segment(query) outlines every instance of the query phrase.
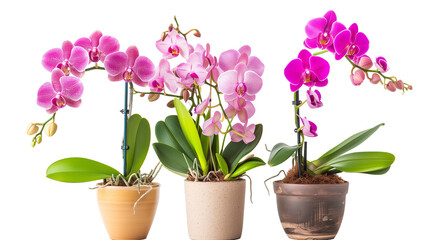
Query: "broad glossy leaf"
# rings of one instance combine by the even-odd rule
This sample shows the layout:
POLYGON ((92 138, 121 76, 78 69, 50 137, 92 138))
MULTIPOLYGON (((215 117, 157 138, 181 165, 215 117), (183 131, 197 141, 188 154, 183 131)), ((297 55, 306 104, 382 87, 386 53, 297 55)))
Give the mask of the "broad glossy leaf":
POLYGON ((139 126, 137 132, 135 144, 134 146, 129 146, 134 148, 134 155, 131 169, 128 173, 128 176, 139 171, 145 160, 150 146, 151 136, 150 124, 149 123, 147 119, 143 118, 140 121, 139 126))
POLYGON ((216 158, 221 171, 222 171, 224 175, 230 174, 229 173, 229 171, 228 166, 226 162, 222 156, 220 154, 216 153, 216 158))
POLYGON ((128 119, 127 124, 127 143, 126 143, 129 147, 129 148, 126 153, 126 173, 130 173, 133 164, 135 147, 136 138, 139 125, 140 122, 142 118, 139 114, 134 114, 128 119))
POLYGON ((153 143, 153 147, 158 157, 161 162, 165 167, 173 172, 178 173, 185 174, 186 176, 189 171, 189 166, 192 167, 192 161, 189 159, 182 153, 172 147, 162 143, 153 143))
POLYGON ((312 162, 316 165, 319 166, 334 158, 335 158, 345 153, 361 144, 363 142, 371 136, 379 127, 384 125, 384 123, 382 123, 374 127, 360 132, 353 135, 336 146, 321 156, 318 160, 312 162))
POLYGON ((196 158, 196 155, 185 137, 180 125, 178 118, 176 115, 171 115, 167 117, 166 116, 165 122, 169 130, 170 131, 177 142, 181 147, 188 157, 192 160, 196 158))
POLYGON ((155 134, 158 141, 158 142, 163 143, 172 147, 176 149, 181 152, 185 152, 181 146, 173 135, 164 121, 158 121, 155 127, 155 134))
POLYGON ((270 166, 274 166, 278 165, 282 163, 293 155, 296 150, 299 149, 299 146, 288 146, 287 144, 283 143, 279 143, 275 145, 272 150, 269 157, 268 163, 270 166))
POLYGON ((233 178, 237 177, 252 169, 266 164, 263 160, 257 157, 251 157, 239 163, 235 171, 231 173, 230 177, 233 178))
POLYGON ((200 138, 199 137, 198 131, 193 120, 188 111, 184 105, 179 99, 175 98, 174 100, 174 104, 177 114, 180 125, 185 137, 194 151, 198 157, 199 162, 204 175, 208 174, 208 167, 206 159, 203 150, 200 138))
POLYGON ((113 168, 102 163, 92 160, 85 158, 73 157, 59 160, 51 164, 47 169, 46 176, 51 179, 63 182, 76 183, 83 182, 87 182, 112 177, 112 175, 116 176, 120 174, 120 172, 113 168))
POLYGON ((395 159, 394 155, 390 153, 384 152, 357 152, 340 156, 329 161, 318 167, 314 172, 317 174, 321 174, 333 168, 345 172, 350 172, 365 173, 382 170, 391 166, 395 159))
POLYGON ((260 140, 262 135, 263 130, 263 126, 261 124, 257 124, 255 130, 254 134, 256 139, 248 144, 246 144, 242 141, 238 142, 230 142, 225 149, 222 155, 228 164, 229 168, 229 171, 232 172, 236 169, 237 166, 239 161, 248 154, 256 147, 260 140))
POLYGON ((365 172, 366 174, 377 175, 382 175, 386 173, 390 170, 390 167, 388 167, 386 168, 374 171, 369 172, 365 172))

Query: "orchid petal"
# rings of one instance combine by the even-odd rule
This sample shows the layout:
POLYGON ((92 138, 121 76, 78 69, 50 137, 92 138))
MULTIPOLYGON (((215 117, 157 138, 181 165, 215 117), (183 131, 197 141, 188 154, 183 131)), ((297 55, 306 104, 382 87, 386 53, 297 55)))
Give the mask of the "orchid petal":
POLYGON ((219 67, 224 71, 226 71, 234 69, 237 64, 239 58, 239 54, 240 55, 238 51, 231 49, 220 54, 219 61, 219 67))
POLYGON ((264 71, 265 66, 264 65, 259 58, 255 57, 256 56, 252 56, 250 57, 249 58, 247 67, 249 71, 250 70, 251 70, 255 72, 260 76, 262 76, 264 71))
POLYGON ((98 30, 94 32, 89 36, 91 37, 89 37, 91 41, 92 47, 98 47, 99 45, 99 41, 102 36, 102 35, 101 31, 98 30))
POLYGON ((165 38, 163 42, 160 38, 160 40, 156 41, 156 46, 158 49, 164 56, 165 58, 168 55, 167 59, 168 58, 170 58, 173 56, 169 56, 170 55, 168 51, 169 46, 171 45, 170 42, 167 42, 167 38, 166 40, 165 38))
POLYGON ((179 48, 180 52, 180 54, 183 58, 187 59, 189 55, 189 47, 187 42, 184 38, 180 37, 176 39, 178 40, 177 41, 176 43, 179 48))
POLYGON ((123 73, 120 73, 114 76, 112 75, 108 75, 108 79, 111 81, 118 81, 123 80, 123 73))
POLYGON ((175 70, 178 76, 183 79, 187 77, 188 73, 192 70, 192 65, 189 63, 182 63, 177 66, 176 70, 175 70))
POLYGON ((337 58, 340 57, 339 59, 341 59, 347 52, 351 39, 351 32, 348 30, 344 30, 337 35, 334 41, 334 46, 336 50, 336 56, 336 60, 338 60, 337 58))
POLYGON ((328 83, 328 79, 327 78, 321 81, 317 81, 315 82, 315 86, 320 87, 325 87, 328 83))
POLYGON ((306 69, 310 68, 310 59, 312 56, 312 55, 308 50, 304 49, 299 52, 298 57, 301 61, 302 59, 303 68, 306 69))
POLYGON ((82 82, 77 78, 73 76, 65 76, 60 78, 60 81, 62 89, 61 94, 65 97, 70 99, 74 101, 76 101, 80 99, 83 93, 84 88, 82 82))
POLYGON ((133 69, 137 76, 143 81, 147 81, 154 77, 155 73, 155 67, 151 60, 148 58, 144 56, 139 56, 135 61, 135 66, 134 64, 133 69))
POLYGON ((164 76, 166 73, 170 72, 170 65, 168 61, 164 59, 161 59, 159 63, 159 74, 160 76, 164 76))
POLYGON ((74 44, 74 46, 79 46, 87 50, 93 49, 92 48, 91 40, 89 38, 83 37, 84 38, 79 38, 74 44))
POLYGON ((178 90, 178 80, 176 76, 170 73, 166 73, 165 72, 164 77, 165 84, 170 91, 174 93, 178 90))
POLYGON ((65 98, 66 100, 67 107, 68 106, 75 108, 79 107, 81 103, 81 99, 80 99, 76 101, 74 101, 68 98, 65 98))
POLYGON ((235 70, 230 70, 221 74, 218 79, 218 89, 225 94, 228 95, 235 93, 235 90, 238 83, 238 72, 235 70))
POLYGON ((119 41, 115 38, 110 36, 102 36, 99 43, 98 48, 100 51, 106 55, 110 54, 111 53, 119 51, 120 47, 119 41))
POLYGON ((116 53, 109 54, 105 59, 104 65, 106 70, 109 75, 115 76, 125 71, 126 66, 128 57, 126 53, 122 52, 114 52, 116 53))
POLYGON ((305 31, 308 37, 310 38, 314 38, 318 36, 320 32, 323 32, 325 27, 326 27, 327 22, 326 18, 322 17, 318 18, 316 18, 309 21, 305 27, 305 31))
POLYGON ((139 55, 139 52, 136 46, 131 46, 127 48, 126 53, 128 57, 127 62, 127 67, 131 67, 135 65, 134 64, 136 60, 139 55))
POLYGON ((56 112, 57 112, 58 108, 52 104, 52 106, 48 109, 46 109, 46 111, 48 114, 52 114, 56 112))
POLYGON ((58 69, 54 69, 52 72, 51 79, 52 86, 55 92, 61 92, 62 90, 61 84, 60 82, 60 78, 64 76, 66 76, 65 75, 62 70, 58 69))
POLYGON ((330 33, 333 38, 334 38, 341 32, 345 30, 346 30, 345 24, 344 26, 342 23, 336 21, 336 22, 333 23, 332 28, 330 33))
POLYGON ((42 58, 42 64, 45 69, 49 71, 51 71, 60 63, 64 60, 63 57, 63 53, 61 49, 59 48, 53 48, 55 49, 51 49, 44 54, 42 58))
POLYGON ((143 82, 143 80, 139 78, 138 74, 137 74, 133 76, 132 82, 141 87, 145 87, 149 84, 148 83, 147 81, 149 80, 144 80, 143 82))
POLYGON ((53 88, 51 83, 47 82, 46 81, 39 89, 37 95, 37 105, 38 105, 46 109, 50 108, 52 105, 52 101, 51 101, 56 95, 56 93, 53 88))
POLYGON ((318 38, 306 38, 304 42, 304 46, 310 49, 318 48, 317 47, 318 38))
POLYGON ((318 79, 322 81, 322 80, 326 79, 329 73, 330 69, 329 62, 324 59, 318 56, 312 56, 310 59, 310 68, 315 74, 318 78, 318 79))
POLYGON ((247 45, 242 46, 239 50, 238 50, 241 55, 243 54, 247 54, 245 55, 249 56, 251 55, 251 47, 247 45))
POLYGON ((369 48, 369 40, 365 34, 361 32, 358 32, 356 36, 355 43, 353 43, 359 47, 359 51, 357 55, 358 56, 364 55, 368 50, 369 48))
POLYGON ((89 56, 87 51, 83 48, 79 46, 75 46, 71 51, 71 54, 69 59, 70 65, 74 67, 77 71, 81 72, 85 70, 86 67, 89 63, 89 56))
POLYGON ((350 31, 351 35, 351 42, 355 42, 356 36, 358 32, 358 25, 355 23, 354 23, 347 29, 350 31))
POLYGON ((62 45, 63 58, 65 59, 69 59, 71 54, 71 52, 74 46, 71 42, 67 40, 68 41, 64 41, 62 45))
POLYGON ((252 95, 253 95, 259 92, 262 87, 263 83, 263 82, 259 75, 256 73, 252 71, 246 71, 244 77, 244 82, 247 88, 247 94, 252 95))
POLYGON ((85 72, 85 70, 84 70, 80 72, 76 70, 73 66, 70 66, 70 70, 71 74, 75 76, 75 77, 82 78, 84 76, 85 72))
POLYGON ((325 32, 330 32, 331 30, 332 24, 337 21, 337 19, 336 15, 334 11, 331 10, 327 12, 324 16, 324 17, 327 21, 326 28, 325 27, 325 32))
POLYGON ((288 64, 284 70, 284 74, 288 81, 293 85, 300 85, 300 87, 303 83, 302 78, 302 74, 304 71, 303 64, 301 59, 294 59, 288 64))

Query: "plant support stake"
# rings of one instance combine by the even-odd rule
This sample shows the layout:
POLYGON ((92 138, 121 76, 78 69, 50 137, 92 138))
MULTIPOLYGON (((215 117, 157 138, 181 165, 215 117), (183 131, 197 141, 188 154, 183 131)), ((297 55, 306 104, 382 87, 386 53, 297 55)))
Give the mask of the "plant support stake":
POLYGON ((128 106, 128 82, 125 82, 125 97, 123 115, 124 113, 124 136, 122 149, 123 151, 123 175, 126 176, 127 172, 127 165, 126 161, 127 151, 129 147, 127 145, 127 124, 128 106))
MULTIPOLYGON (((294 94, 294 99, 293 104, 295 107, 295 120, 296 126, 297 142, 299 146, 300 144, 300 134, 299 130, 300 126, 299 111, 299 106, 301 102, 299 99, 299 90, 297 90, 294 94)), ((299 177, 303 176, 302 175, 301 168, 301 161, 302 155, 301 148, 299 148, 296 155, 297 157, 298 167, 299 177)))

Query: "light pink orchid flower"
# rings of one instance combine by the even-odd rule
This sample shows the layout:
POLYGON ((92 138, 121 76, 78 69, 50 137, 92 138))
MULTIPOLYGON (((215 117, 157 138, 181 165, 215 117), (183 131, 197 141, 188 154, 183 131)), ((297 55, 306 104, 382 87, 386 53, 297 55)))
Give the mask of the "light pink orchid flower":
POLYGON ((126 51, 126 53, 122 52, 116 52, 108 55, 105 59, 104 65, 106 70, 109 75, 108 78, 112 81, 117 81, 124 80, 126 83, 131 81, 136 84, 143 87, 147 86, 150 79, 152 79, 155 74, 155 67, 151 60, 144 56, 139 56, 138 48, 134 46, 130 46, 126 51))
POLYGON ((316 124, 306 119, 308 118, 305 117, 303 118, 299 116, 300 120, 302 121, 303 127, 301 131, 302 131, 305 136, 310 137, 316 137, 319 135, 315 132, 317 131, 317 127, 316 124))
POLYGON ((202 133, 206 136, 218 135, 220 132, 221 127, 222 129, 222 125, 220 121, 221 117, 221 115, 219 111, 216 111, 212 117, 206 121, 205 121, 203 125, 203 129, 202 133))
POLYGON ((177 66, 176 71, 177 75, 181 78, 181 83, 190 88, 191 85, 196 81, 197 84, 201 86, 204 84, 207 77, 208 72, 204 66, 201 64, 203 64, 201 56, 197 53, 193 52, 195 53, 190 54, 189 58, 186 63, 182 63, 177 66))
POLYGON ((96 31, 91 34, 89 38, 84 37, 77 40, 74 45, 79 46, 87 50, 89 54, 90 61, 95 62, 99 61, 104 62, 106 56, 111 53, 119 51, 120 47, 119 41, 115 38, 110 36, 103 36, 100 31, 96 31))
POLYGON ((253 71, 248 69, 244 63, 239 63, 233 70, 229 70, 219 75, 218 82, 218 89, 224 93, 224 99, 228 102, 232 101, 239 97, 241 97, 248 101, 252 101, 255 100, 255 96, 260 90, 262 86, 263 82, 261 78, 257 73, 253 71))
POLYGON ((242 47, 238 50, 239 51, 232 49, 224 52, 220 54, 219 61, 219 66, 221 70, 225 72, 231 70, 235 69, 238 64, 243 63, 247 66, 247 69, 255 72, 261 77, 264 71, 264 64, 260 60, 260 59, 254 56, 250 56, 251 54, 251 48, 247 45, 246 45, 242 47))
POLYGON ((206 109, 207 108, 210 101, 210 97, 208 97, 200 103, 194 110, 194 113, 197 114, 203 114, 206 109))
POLYGON ((44 54, 42 58, 42 64, 44 68, 50 72, 56 68, 61 69, 67 77, 70 73, 70 72, 74 75, 81 78, 84 74, 86 66, 89 64, 89 59, 88 52, 83 48, 78 46, 74 46, 70 41, 64 41, 61 48, 57 48, 51 49, 44 54))
POLYGON ((234 142, 240 142, 242 139, 246 145, 247 144, 251 142, 255 139, 254 130, 255 132, 255 126, 254 124, 248 125, 250 126, 239 124, 241 123, 237 123, 231 128, 235 131, 239 133, 239 134, 236 133, 232 131, 230 132, 231 136, 231 141, 234 142))
POLYGON ((49 114, 56 112, 57 110, 66 106, 74 107, 78 107, 81 103, 81 98, 83 91, 83 85, 79 78, 72 76, 66 76, 61 69, 55 69, 52 71, 51 82, 46 82, 39 88, 37 96, 37 104, 42 107, 46 109, 49 114))
POLYGON ((156 46, 161 53, 162 53, 164 58, 168 59, 176 57, 180 54, 183 58, 187 59, 189 55, 189 47, 187 41, 181 36, 179 34, 174 28, 172 31, 168 33, 164 40, 161 39, 156 42, 156 46))
POLYGON ((168 61, 164 59, 161 59, 158 67, 154 76, 149 82, 149 86, 152 92, 161 92, 164 90, 165 84, 169 90, 174 93, 178 90, 178 82, 177 84, 178 78, 171 72, 170 67, 170 65, 168 61))
POLYGON ((236 115, 238 115, 239 120, 244 123, 247 123, 249 118, 253 116, 255 112, 255 108, 253 104, 249 101, 247 101, 243 98, 236 98, 236 99, 230 102, 229 103, 228 101, 229 105, 225 110, 225 112, 228 118, 231 119, 236 115))
POLYGON ((307 91, 307 102, 309 107, 312 108, 318 108, 323 106, 323 103, 321 101, 321 95, 319 91, 318 90, 312 91, 311 88, 307 91))

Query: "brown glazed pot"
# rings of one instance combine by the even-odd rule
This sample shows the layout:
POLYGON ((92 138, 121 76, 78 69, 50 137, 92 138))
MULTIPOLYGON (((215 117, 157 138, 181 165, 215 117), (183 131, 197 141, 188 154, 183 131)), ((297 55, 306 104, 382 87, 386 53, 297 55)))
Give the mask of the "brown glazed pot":
POLYGON ((185 181, 185 192, 186 204, 187 220, 189 237, 194 240, 215 240, 238 239, 241 237, 243 224, 245 198, 245 180, 241 179, 236 181, 212 182, 201 182, 185 181))
POLYGON ((336 235, 340 227, 343 217, 345 205, 345 200, 349 185, 348 181, 342 184, 293 184, 283 183, 278 180, 273 183, 277 199, 278 213, 284 230, 289 238, 294 239, 302 239, 306 240, 333 239, 336 235))
POLYGON ((116 240, 134 240, 145 239, 149 232, 152 222, 154 218, 158 202, 160 185, 157 183, 153 183, 152 190, 139 201, 135 209, 135 216, 133 211, 134 204, 140 197, 150 189, 148 186, 140 185, 140 193, 138 193, 138 186, 133 186, 129 187, 123 186, 110 186, 98 189, 97 191, 99 208, 107 231, 111 239, 116 240))

